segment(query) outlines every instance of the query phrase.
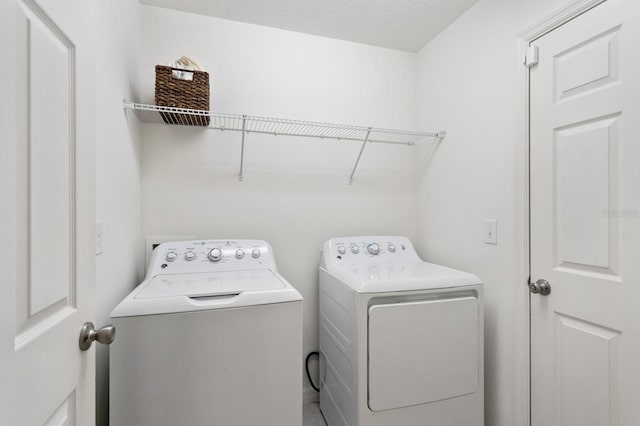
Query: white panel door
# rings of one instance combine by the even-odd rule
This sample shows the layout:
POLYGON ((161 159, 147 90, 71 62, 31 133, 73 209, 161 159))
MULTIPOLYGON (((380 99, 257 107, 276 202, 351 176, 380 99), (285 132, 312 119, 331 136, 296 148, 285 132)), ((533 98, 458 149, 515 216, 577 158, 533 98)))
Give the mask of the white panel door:
POLYGON ((531 414, 533 426, 638 426, 640 421, 640 54, 640 5, 636 0, 608 0, 535 41, 539 49, 539 63, 530 70, 531 157, 531 280, 545 279, 551 284, 551 294, 531 294, 531 414))
POLYGON ((0 425, 90 425, 94 423, 94 350, 80 351, 78 341, 83 322, 94 320, 95 242, 94 118, 95 114, 91 1, 81 0, 2 0, 0 23, 3 47, 2 92, 0 175, 0 269, 3 278, 0 290, 0 425))

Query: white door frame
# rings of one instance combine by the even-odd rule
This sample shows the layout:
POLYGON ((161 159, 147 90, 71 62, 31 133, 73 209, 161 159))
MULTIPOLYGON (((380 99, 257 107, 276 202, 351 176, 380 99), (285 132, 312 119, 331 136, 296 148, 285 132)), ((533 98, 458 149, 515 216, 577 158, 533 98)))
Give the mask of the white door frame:
POLYGON ((528 282, 530 275, 530 257, 529 152, 530 147, 529 114, 529 69, 524 66, 524 59, 530 43, 606 0, 574 0, 551 14, 520 32, 516 37, 516 53, 515 57, 516 77, 516 100, 515 171, 514 176, 515 190, 514 238, 516 250, 514 250, 514 285, 516 285, 516 293, 514 321, 515 326, 514 395, 513 403, 515 424, 526 426, 530 426, 530 352, 531 348, 530 333, 530 312, 528 282))

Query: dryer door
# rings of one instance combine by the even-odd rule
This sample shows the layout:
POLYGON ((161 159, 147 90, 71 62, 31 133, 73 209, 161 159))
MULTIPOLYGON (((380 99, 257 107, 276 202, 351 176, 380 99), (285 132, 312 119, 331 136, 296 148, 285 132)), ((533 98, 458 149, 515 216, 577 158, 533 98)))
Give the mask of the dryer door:
POLYGON ((479 309, 477 297, 459 297, 414 302, 374 305, 369 308, 369 348, 368 381, 369 409, 379 411, 433 402, 472 393, 478 389, 479 379, 479 309))

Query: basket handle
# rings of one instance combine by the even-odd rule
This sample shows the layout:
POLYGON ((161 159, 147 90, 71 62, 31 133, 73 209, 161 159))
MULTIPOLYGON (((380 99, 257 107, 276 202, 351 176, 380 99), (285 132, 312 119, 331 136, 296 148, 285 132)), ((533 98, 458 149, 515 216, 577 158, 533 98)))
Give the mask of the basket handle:
POLYGON ((184 81, 193 81, 194 79, 195 74, 195 70, 190 70, 171 67, 171 77, 174 79, 184 81))
POLYGON ((193 73, 194 73, 198 70, 193 70, 185 69, 174 67, 170 67, 172 71, 174 70, 179 71, 193 73))

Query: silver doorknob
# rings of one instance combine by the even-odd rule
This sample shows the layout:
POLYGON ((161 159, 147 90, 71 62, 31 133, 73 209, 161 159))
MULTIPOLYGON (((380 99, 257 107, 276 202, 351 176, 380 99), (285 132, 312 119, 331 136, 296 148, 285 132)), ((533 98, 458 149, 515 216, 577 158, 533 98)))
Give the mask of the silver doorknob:
POLYGON ((113 325, 108 325, 96 330, 92 322, 85 322, 81 330, 79 340, 79 346, 82 351, 85 351, 89 349, 94 341, 107 345, 111 344, 114 341, 116 330, 113 325))
POLYGON ((543 279, 538 279, 535 283, 529 282, 529 291, 534 294, 539 294, 543 296, 548 296, 551 292, 551 285, 547 280, 543 279))

